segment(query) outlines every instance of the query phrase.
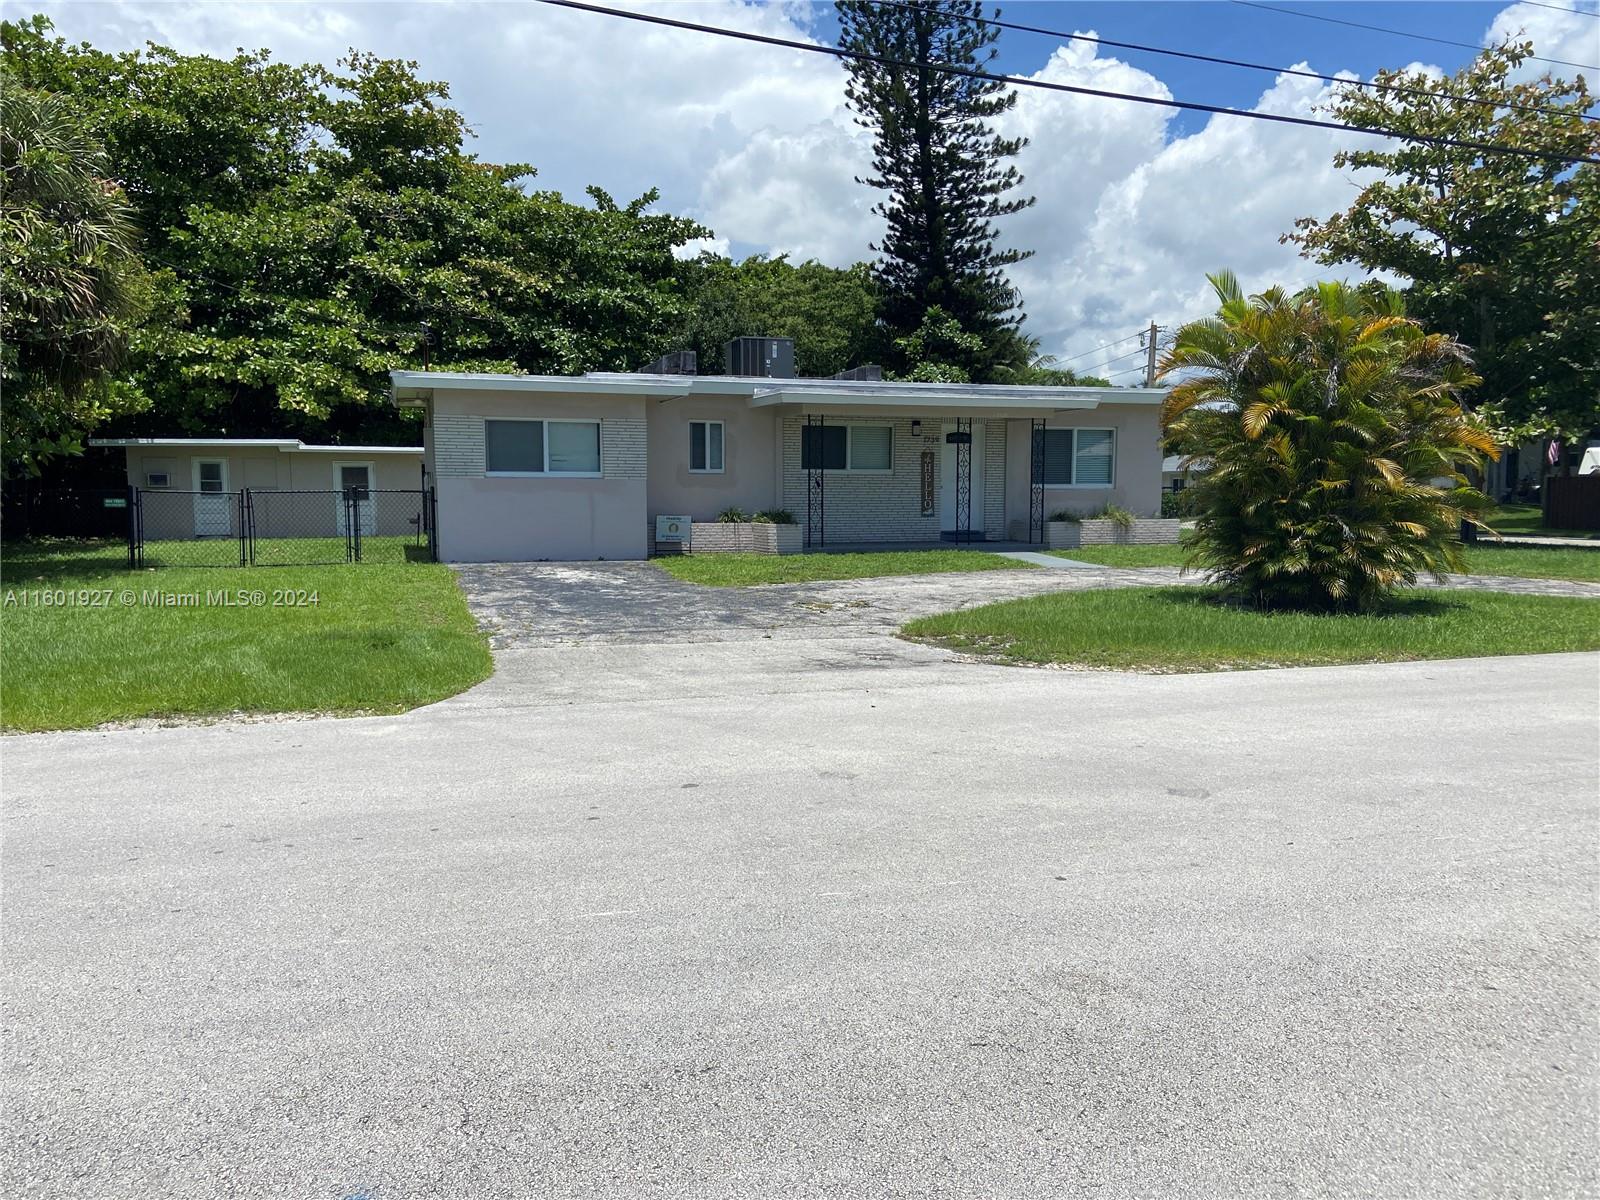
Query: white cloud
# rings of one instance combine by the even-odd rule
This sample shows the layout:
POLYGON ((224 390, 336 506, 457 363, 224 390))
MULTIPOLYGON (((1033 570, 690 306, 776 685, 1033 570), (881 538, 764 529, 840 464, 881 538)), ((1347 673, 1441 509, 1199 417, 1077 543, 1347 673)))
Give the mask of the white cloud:
MULTIPOLYGON (((1484 44, 1532 40, 1535 55, 1567 63, 1600 65, 1600 23, 1593 15, 1528 4, 1516 3, 1497 13, 1483 38, 1484 44)), ((1592 91, 1600 87, 1600 70, 1581 71, 1577 68, 1542 62, 1526 61, 1512 78, 1523 80, 1538 78, 1548 72, 1559 78, 1571 78, 1584 74, 1592 91)), ((1575 8, 1582 0, 1563 0, 1575 8)))
MULTIPOLYGON (((844 70, 833 59, 530 4, 464 3, 128 3, 46 3, 63 36, 118 50, 152 39, 188 52, 228 54, 236 47, 269 46, 279 60, 331 62, 352 46, 419 61, 424 76, 449 81, 453 101, 480 135, 474 147, 487 161, 529 161, 539 168, 539 185, 581 200, 583 186, 594 182, 624 200, 659 186, 664 208, 698 218, 715 232, 704 248, 812 256, 841 266, 864 256, 882 228, 871 210, 879 195, 854 181, 868 169, 870 142, 843 105, 844 70)), ((1045 351, 1070 356, 1130 335, 1153 319, 1169 325, 1210 308, 1205 272, 1233 268, 1247 288, 1299 284, 1328 273, 1278 241, 1298 217, 1336 212, 1354 198, 1355 181, 1329 164, 1342 135, 1218 115, 1190 136, 1172 137, 1170 109, 1024 88, 1004 128, 1032 139, 1018 161, 1037 206, 1001 223, 1008 243, 1038 251, 1013 272, 1045 351)), ((815 10, 803 4, 752 5, 735 0, 618 1, 692 20, 808 41, 815 10)), ((1034 78, 1160 98, 1171 96, 1161 79, 1080 41, 1057 47, 1034 78)), ((1595 62, 1598 21, 1517 3, 1496 16, 1486 38, 1526 29, 1542 55, 1595 62)), ((1259 111, 1309 116, 1326 92, 1316 81, 1280 75, 1255 103, 1259 111)), ((1127 342, 1103 355, 1078 359, 1074 368, 1127 367, 1127 342)))

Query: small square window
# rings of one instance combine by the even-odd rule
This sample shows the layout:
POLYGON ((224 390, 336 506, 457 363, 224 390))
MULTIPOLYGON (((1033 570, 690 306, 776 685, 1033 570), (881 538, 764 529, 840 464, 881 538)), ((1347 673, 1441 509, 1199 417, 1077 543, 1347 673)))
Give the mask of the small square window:
POLYGON ((689 425, 690 443, 690 471, 698 473, 721 473, 724 469, 724 427, 721 421, 691 421, 689 425))
POLYGON ((544 472, 544 423, 539 421, 487 420, 485 424, 485 459, 486 471, 492 473, 504 472, 535 473, 544 472))
POLYGON ((871 471, 886 472, 892 470, 892 428, 888 426, 864 425, 853 425, 849 427, 849 469, 853 471, 871 471))
POLYGON ((166 488, 170 486, 170 476, 168 472, 147 472, 145 486, 149 488, 166 488))

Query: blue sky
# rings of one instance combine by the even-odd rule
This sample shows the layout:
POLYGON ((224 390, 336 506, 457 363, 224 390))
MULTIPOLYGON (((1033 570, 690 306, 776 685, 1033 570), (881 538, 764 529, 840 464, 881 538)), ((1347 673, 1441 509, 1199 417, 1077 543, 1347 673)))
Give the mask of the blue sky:
MULTIPOLYGON (((781 253, 842 266, 866 257, 881 222, 870 212, 877 195, 854 181, 867 170, 871 145, 844 105, 842 67, 832 58, 634 23, 517 0, 203 0, 39 0, 64 35, 114 50, 137 47, 148 39, 194 54, 266 47, 282 60, 332 62, 352 46, 418 61, 423 75, 443 81, 478 136, 474 148, 487 161, 534 163, 539 185, 579 200, 591 182, 625 200, 659 188, 660 207, 695 217, 713 231, 706 247, 733 254, 781 253)), ((1038 204, 1002 224, 1002 240, 1036 254, 1012 273, 1044 351, 1072 357, 1120 339, 1151 321, 1176 324, 1209 306, 1205 272, 1230 267, 1248 289, 1353 273, 1308 262, 1279 240, 1300 216, 1323 216, 1349 205, 1362 181, 1332 167, 1332 154, 1357 136, 1024 89, 1005 129, 1032 139, 1017 161, 1038 204)), ((1223 2, 1073 3, 1039 1, 1004 5, 1006 18, 1068 31, 1367 78, 1381 68, 1417 64, 1452 72, 1472 57, 1466 49, 1335 25, 1223 2)), ((1314 116, 1329 92, 1311 81, 1005 31, 999 64, 1006 72, 1081 86, 1314 116)), ((1583 9, 1580 15, 1525 2, 1267 3, 1469 43, 1525 28, 1546 56, 1600 64, 1598 0, 1547 0, 1583 9)), ((836 29, 831 4, 746 3, 741 0, 609 0, 615 6, 654 9, 700 23, 831 42, 836 29)), ((1123 365, 1089 355, 1079 368, 1123 365)))

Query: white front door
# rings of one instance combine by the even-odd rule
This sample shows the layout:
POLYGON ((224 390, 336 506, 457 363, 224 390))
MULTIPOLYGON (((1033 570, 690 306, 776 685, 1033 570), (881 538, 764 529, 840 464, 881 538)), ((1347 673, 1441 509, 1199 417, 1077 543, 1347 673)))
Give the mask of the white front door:
POLYGON ((192 477, 194 528, 196 537, 217 536, 228 536, 232 534, 236 499, 228 492, 228 464, 226 459, 193 459, 192 464, 192 477))
MULTIPOLYGON (((943 429, 940 498, 940 528, 942 532, 961 532, 958 513, 957 445, 949 440, 957 431, 954 423, 945 423, 943 429)), ((983 475, 985 427, 982 421, 973 421, 971 431, 970 506, 967 513, 967 530, 981 534, 985 527, 984 514, 984 479, 983 475)))
POLYGON ((375 530, 374 504, 371 494, 373 471, 372 464, 363 462, 334 462, 333 467, 336 487, 341 494, 337 501, 337 531, 342 537, 346 532, 346 514, 348 510, 348 495, 351 489, 357 489, 356 509, 357 515, 357 528, 362 536, 371 536, 375 530))

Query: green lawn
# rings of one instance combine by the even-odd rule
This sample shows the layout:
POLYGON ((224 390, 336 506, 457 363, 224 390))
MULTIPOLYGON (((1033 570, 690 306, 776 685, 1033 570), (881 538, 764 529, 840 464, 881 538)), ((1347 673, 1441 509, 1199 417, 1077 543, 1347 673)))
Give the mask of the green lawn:
POLYGON ((60 544, 44 548, 6 547, 0 565, 0 723, 12 731, 81 728, 127 718, 283 712, 398 712, 454 694, 489 676, 491 657, 448 567, 429 563, 219 569, 211 566, 131 572, 110 562, 103 551, 60 544), (38 608, 32 600, 45 588, 58 599, 103 602, 104 608, 67 604, 38 608), (157 595, 197 595, 198 604, 160 606, 157 595), (239 600, 242 589, 246 605, 207 603, 209 592, 239 600), (273 605, 274 595, 285 591, 303 603, 273 605))
MULTIPOLYGON (((1479 544, 1466 547, 1467 564, 1472 574, 1600 582, 1600 551, 1569 547, 1516 547, 1479 544)), ((1050 552, 1056 556, 1113 567, 1175 567, 1183 565, 1185 549, 1177 545, 1105 545, 1050 552)))
POLYGON ((1072 664, 1086 668, 1178 672, 1502 655, 1600 649, 1600 600, 1459 592, 1427 595, 1408 591, 1381 615, 1344 616, 1262 612, 1220 604, 1210 588, 1128 588, 1051 594, 915 620, 902 629, 906 637, 1020 662, 1072 664))
POLYGON ((1547 529, 1542 524, 1542 510, 1538 505, 1516 504, 1497 505, 1485 519, 1488 525, 1503 536, 1529 536, 1564 537, 1600 540, 1600 532, 1594 531, 1547 529))
POLYGON ((797 555, 732 554, 665 556, 653 561, 679 580, 708 586, 725 587, 944 572, 968 572, 1002 569, 1029 569, 1029 564, 979 551, 943 549, 907 551, 847 553, 812 553, 797 555))

